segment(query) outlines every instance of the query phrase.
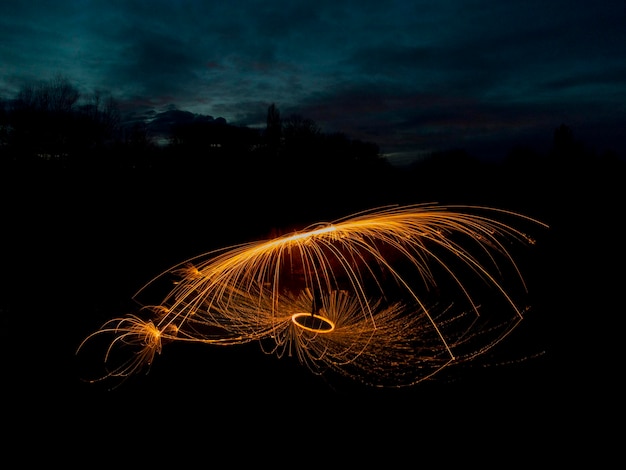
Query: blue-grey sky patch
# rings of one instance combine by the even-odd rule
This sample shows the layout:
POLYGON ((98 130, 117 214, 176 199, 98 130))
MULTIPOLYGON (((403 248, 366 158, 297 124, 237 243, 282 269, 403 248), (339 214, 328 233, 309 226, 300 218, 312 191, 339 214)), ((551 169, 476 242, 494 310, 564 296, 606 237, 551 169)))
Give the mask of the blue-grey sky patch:
POLYGON ((61 0, 56 2, 3 2, 0 7, 0 98, 11 98, 26 83, 63 74, 87 93, 104 89, 116 98, 124 111, 135 116, 166 116, 173 109, 199 116, 221 117, 238 125, 262 126, 268 105, 274 102, 284 116, 294 112, 315 120, 325 132, 342 132, 352 137, 378 143, 382 152, 391 155, 420 155, 425 152, 465 146, 478 151, 502 153, 523 138, 540 141, 561 124, 571 125, 575 133, 600 151, 610 148, 624 156, 626 147, 621 130, 626 120, 626 68, 623 64, 626 47, 626 4, 621 0, 608 0, 603 2, 518 0, 498 2, 492 0, 394 1, 268 1, 244 0, 230 2, 61 0))

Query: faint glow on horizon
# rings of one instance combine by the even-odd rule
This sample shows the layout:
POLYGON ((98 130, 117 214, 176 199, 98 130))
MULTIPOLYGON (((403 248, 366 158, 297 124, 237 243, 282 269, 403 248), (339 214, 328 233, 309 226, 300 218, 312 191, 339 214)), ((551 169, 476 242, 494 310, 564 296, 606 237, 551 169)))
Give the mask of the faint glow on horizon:
POLYGON ((108 371, 96 380, 129 376, 149 368, 157 354, 161 354, 163 344, 173 341, 194 342, 216 345, 234 345, 258 341, 263 351, 280 357, 292 356, 317 375, 330 371, 375 387, 399 387, 412 385, 433 376, 447 366, 469 361, 487 351, 510 333, 523 318, 525 307, 519 306, 507 285, 512 281, 525 292, 524 279, 507 245, 516 242, 525 245, 535 243, 530 236, 495 217, 510 217, 544 227, 543 223, 518 213, 486 207, 422 205, 382 207, 352 215, 332 223, 312 225, 303 230, 273 238, 224 248, 184 261, 148 282, 135 296, 146 295, 164 280, 168 283, 167 292, 159 303, 145 305, 136 313, 112 319, 82 341, 77 352, 98 335, 112 334, 103 359, 108 371), (475 295, 482 288, 487 287, 487 298, 475 295))

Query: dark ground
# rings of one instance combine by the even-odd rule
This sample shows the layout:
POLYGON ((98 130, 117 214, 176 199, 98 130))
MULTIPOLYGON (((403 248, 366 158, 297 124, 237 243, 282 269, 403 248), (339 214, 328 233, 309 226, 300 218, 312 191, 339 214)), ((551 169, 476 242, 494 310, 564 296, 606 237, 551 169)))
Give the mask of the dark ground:
POLYGON ((623 419, 621 374, 622 363, 623 265, 624 165, 595 165, 556 171, 487 170, 478 178, 434 179, 403 175, 387 185, 364 181, 349 183, 361 189, 345 192, 337 182, 324 182, 324 194, 299 181, 276 180, 255 184, 223 179, 170 184, 167 179, 5 175, 3 189, 3 292, 0 301, 3 370, 5 451, 25 442, 29 447, 17 453, 23 462, 59 463, 69 468, 119 462, 144 464, 178 462, 177 466, 258 463, 281 465, 298 455, 290 465, 382 463, 391 468, 402 462, 498 462, 502 465, 537 461, 561 467, 571 462, 598 467, 615 452, 623 419), (132 308, 131 295, 153 276, 177 262, 210 249, 267 236, 273 228, 334 219, 381 201, 479 203, 521 211, 550 224, 550 230, 536 230, 537 242, 523 259, 534 307, 503 348, 489 352, 486 363, 539 354, 533 358, 508 365, 464 367, 450 376, 404 390, 373 390, 320 379, 289 360, 266 356, 254 345, 223 348, 178 344, 166 347, 148 375, 135 377, 114 390, 80 381, 86 358, 74 355, 80 341, 105 321, 132 308))

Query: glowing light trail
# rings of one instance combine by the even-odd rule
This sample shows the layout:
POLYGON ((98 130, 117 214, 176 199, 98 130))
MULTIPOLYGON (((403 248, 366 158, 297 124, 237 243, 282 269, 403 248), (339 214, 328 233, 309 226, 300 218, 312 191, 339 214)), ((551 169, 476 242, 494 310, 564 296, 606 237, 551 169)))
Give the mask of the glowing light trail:
POLYGON ((78 349, 96 336, 107 333, 113 335, 104 357, 108 372, 100 378, 127 377, 149 366, 167 341, 183 341, 229 346, 257 340, 267 354, 294 356, 317 375, 329 370, 370 385, 399 387, 416 384, 452 364, 468 361, 488 350, 508 335, 523 318, 524 309, 514 300, 510 281, 525 289, 524 280, 508 247, 513 243, 532 244, 534 239, 499 218, 509 217, 546 228, 544 223, 515 212, 485 207, 422 205, 381 207, 326 224, 317 224, 304 230, 270 239, 229 247, 186 260, 147 283, 138 295, 169 274, 178 277, 159 304, 143 306, 138 313, 111 320, 82 341, 78 349), (487 287, 486 297, 476 293, 487 287), (131 352, 117 362, 120 353, 131 352), (488 308, 480 305, 487 299, 488 308))

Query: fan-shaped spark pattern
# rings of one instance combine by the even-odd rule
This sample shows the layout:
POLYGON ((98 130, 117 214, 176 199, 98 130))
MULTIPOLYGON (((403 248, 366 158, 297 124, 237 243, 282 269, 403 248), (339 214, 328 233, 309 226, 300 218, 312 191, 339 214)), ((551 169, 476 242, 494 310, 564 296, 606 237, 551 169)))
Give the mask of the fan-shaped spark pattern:
POLYGON ((138 313, 109 321, 80 344, 102 333, 114 334, 105 356, 105 364, 112 364, 120 346, 131 347, 131 356, 114 365, 105 376, 127 377, 150 365, 165 341, 188 341, 219 345, 235 345, 257 340, 265 352, 279 356, 294 356, 316 374, 330 370, 373 386, 408 386, 425 379, 451 364, 467 361, 486 351, 511 332, 523 317, 523 310, 513 299, 503 267, 515 277, 515 282, 525 288, 523 278, 508 247, 513 243, 534 243, 528 235, 499 219, 506 217, 544 226, 541 222, 518 213, 485 207, 416 205, 380 208, 326 224, 320 224, 276 238, 233 246, 184 261, 146 284, 138 294, 168 274, 178 279, 159 304, 144 306, 138 313), (492 310, 484 311, 473 294, 479 285, 489 288, 489 297, 501 299, 492 310))

